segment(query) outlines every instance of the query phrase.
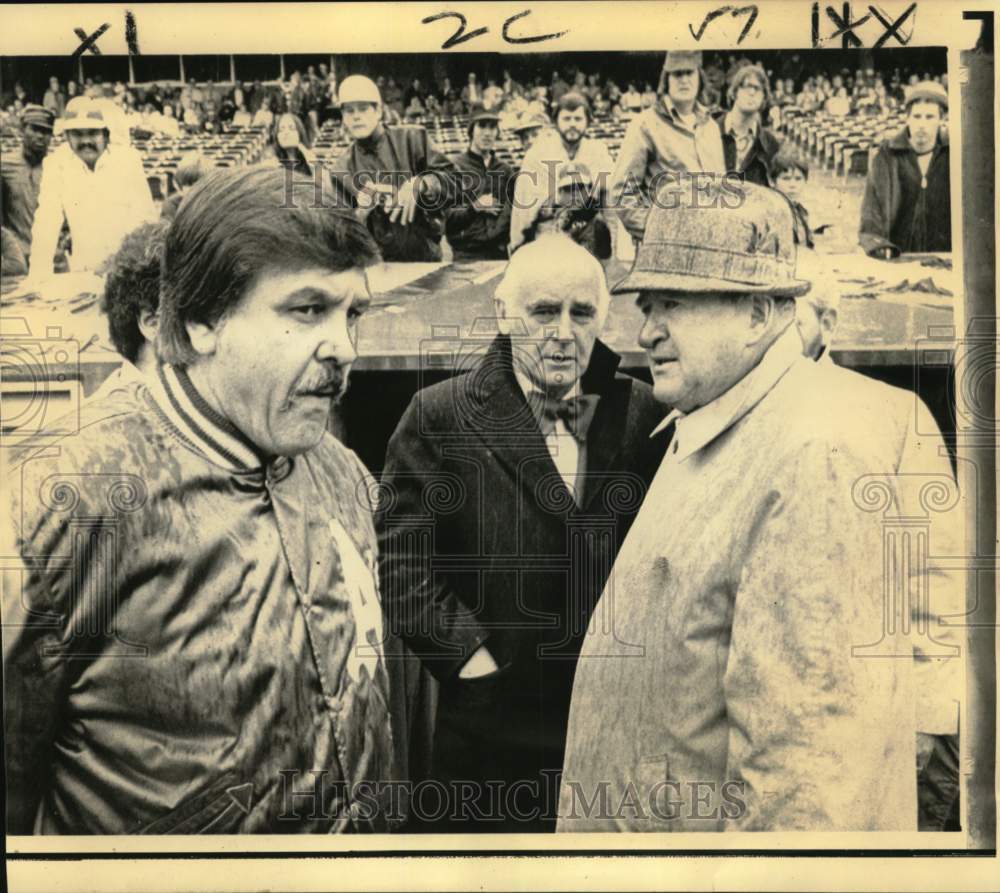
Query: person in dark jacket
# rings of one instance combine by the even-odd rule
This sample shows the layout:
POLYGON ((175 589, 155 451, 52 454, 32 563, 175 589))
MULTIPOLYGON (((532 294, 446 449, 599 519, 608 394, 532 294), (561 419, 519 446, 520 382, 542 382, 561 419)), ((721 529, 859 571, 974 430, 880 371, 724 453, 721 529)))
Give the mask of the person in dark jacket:
POLYGON ((344 187, 357 208, 357 212, 377 241, 385 261, 435 262, 442 259, 443 211, 455 202, 455 166, 433 146, 425 129, 420 126, 389 126, 382 124, 382 101, 376 84, 364 76, 351 75, 341 83, 339 93, 344 125, 353 142, 331 165, 331 176, 344 187))
POLYGON ((43 162, 47 156, 53 133, 54 116, 50 109, 35 105, 28 105, 22 113, 20 119, 22 142, 20 154, 3 157, 0 167, 0 187, 2 191, 0 202, 0 225, 3 229, 5 242, 10 239, 12 253, 17 248, 24 261, 28 261, 31 253, 32 230, 42 176, 43 162))
POLYGON ((368 475, 356 456, 327 433, 328 419, 356 357, 357 320, 370 301, 364 269, 378 261, 377 245, 348 210, 307 205, 279 210, 286 189, 283 170, 251 167, 212 172, 193 187, 170 227, 163 252, 157 370, 89 403, 57 450, 27 448, 14 458, 0 535, 8 561, 3 590, 3 660, 7 827, 10 834, 118 834, 275 833, 386 830, 392 821, 392 742, 371 506, 354 494, 368 493, 368 475))
POLYGON ((727 95, 731 109, 716 116, 721 132, 726 172, 738 174, 743 180, 765 186, 773 186, 772 162, 780 148, 780 141, 763 122, 763 112, 771 104, 771 94, 768 77, 760 63, 745 65, 736 69, 730 79, 727 95))
POLYGON ((470 142, 468 150, 453 159, 458 175, 462 203, 446 212, 446 234, 456 260, 506 259, 514 181, 514 171, 497 157, 493 149, 499 132, 499 115, 480 106, 473 110, 468 130, 470 142))
POLYGON ((601 264, 563 233, 549 233, 517 250, 495 295, 501 336, 464 345, 472 358, 467 373, 417 392, 389 443, 377 518, 380 542, 380 576, 389 629, 400 636, 440 683, 431 773, 445 804, 411 804, 412 830, 529 832, 552 830, 575 661, 597 597, 664 450, 665 442, 649 435, 662 417, 648 385, 616 372, 621 359, 597 339, 610 305, 601 264))
POLYGON ((947 91, 940 85, 930 80, 912 86, 906 96, 906 125, 900 132, 880 146, 869 171, 862 205, 859 242, 870 257, 891 258, 903 253, 951 251, 950 163, 948 137, 941 124, 948 107, 947 91))

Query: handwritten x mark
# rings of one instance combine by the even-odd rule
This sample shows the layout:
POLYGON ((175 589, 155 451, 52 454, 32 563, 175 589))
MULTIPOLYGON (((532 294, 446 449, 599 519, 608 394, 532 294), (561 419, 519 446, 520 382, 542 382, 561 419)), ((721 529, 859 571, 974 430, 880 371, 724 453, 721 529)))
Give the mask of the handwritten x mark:
POLYGON ((110 23, 105 23, 91 35, 89 37, 83 29, 78 27, 74 28, 74 32, 81 41, 80 45, 73 53, 71 58, 75 59, 88 50, 95 55, 102 55, 101 51, 96 44, 97 39, 105 33, 110 27, 110 23))

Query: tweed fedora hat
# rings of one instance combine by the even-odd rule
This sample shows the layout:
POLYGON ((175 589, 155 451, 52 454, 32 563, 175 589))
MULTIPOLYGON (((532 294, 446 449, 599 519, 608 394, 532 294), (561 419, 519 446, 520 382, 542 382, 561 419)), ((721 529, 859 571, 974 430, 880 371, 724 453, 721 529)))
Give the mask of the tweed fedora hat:
POLYGON ((754 293, 793 297, 807 293, 811 284, 795 277, 796 253, 792 212, 788 201, 775 190, 729 178, 677 174, 659 190, 647 217, 645 231, 630 273, 611 290, 615 294, 648 290, 686 292, 754 293))

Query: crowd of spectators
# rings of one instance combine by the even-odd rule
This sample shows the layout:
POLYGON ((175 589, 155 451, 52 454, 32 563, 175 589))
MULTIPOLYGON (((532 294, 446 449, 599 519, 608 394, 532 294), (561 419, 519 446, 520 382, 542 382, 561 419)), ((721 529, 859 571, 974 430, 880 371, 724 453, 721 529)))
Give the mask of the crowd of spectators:
MULTIPOLYGON (((498 79, 468 72, 464 84, 398 80, 390 75, 338 77, 325 63, 275 83, 106 84, 97 79, 63 86, 54 76, 36 103, 17 82, 3 115, 22 135, 21 156, 5 159, 4 201, 5 256, 17 240, 24 262, 31 256, 30 222, 41 199, 42 165, 48 147, 33 147, 33 127, 46 139, 76 130, 92 158, 73 150, 90 171, 79 170, 69 148, 58 146, 76 189, 91 193, 89 182, 123 162, 131 144, 157 134, 174 137, 217 134, 233 128, 266 128, 270 141, 262 163, 282 165, 323 188, 339 190, 367 222, 386 261, 435 261, 441 258, 444 235, 455 257, 503 258, 551 226, 571 232, 602 261, 610 257, 616 217, 636 242, 641 238, 648 205, 666 174, 696 172, 729 175, 784 191, 778 179, 808 178, 808 162, 782 151, 781 120, 788 111, 844 116, 910 110, 918 91, 928 119, 908 121, 910 131, 876 157, 866 188, 861 237, 865 249, 890 255, 907 250, 949 250, 951 234, 939 220, 947 209, 946 75, 897 69, 879 74, 872 68, 788 72, 784 59, 776 72, 743 56, 673 51, 653 83, 640 79, 623 82, 575 67, 519 81, 506 68, 498 79), (447 158, 434 144, 431 121, 464 116, 469 143, 466 152, 447 158), (336 157, 314 151, 317 135, 331 117, 348 145, 336 157), (518 135, 525 153, 518 169, 508 167, 509 156, 497 157, 496 142, 503 132, 518 135), (613 152, 595 120, 623 117, 624 136, 613 152), (907 183, 904 200, 897 200, 886 185, 907 183), (425 212, 431 193, 438 205, 425 212)), ((194 182, 205 170, 202 158, 187 160, 160 212, 168 219, 176 211, 185 182, 194 182)), ((800 243, 813 246, 807 208, 790 193, 800 243)), ((46 268, 59 230, 54 216, 44 246, 46 268)), ((128 161, 130 184, 144 177, 138 155, 128 161)))
MULTIPOLYGON (((289 112, 303 121, 311 138, 327 118, 338 117, 337 76, 325 63, 294 71, 284 80, 225 83, 188 81, 183 87, 175 82, 134 85, 88 77, 83 84, 51 78, 46 91, 31 97, 19 81, 2 100, 4 124, 14 121, 29 103, 39 103, 61 118, 67 101, 77 95, 109 99, 119 106, 131 127, 174 135, 196 132, 217 132, 228 127, 272 126, 276 116, 289 112)), ((571 91, 586 97, 595 116, 611 115, 629 117, 656 103, 656 77, 623 79, 573 68, 518 80, 506 69, 496 78, 469 72, 464 83, 453 83, 449 76, 437 81, 380 75, 374 78, 383 99, 385 123, 415 122, 468 115, 474 106, 508 117, 551 114, 563 96, 571 91)), ((782 72, 766 69, 772 88, 768 122, 774 127, 780 123, 782 111, 791 105, 806 112, 822 110, 836 115, 869 114, 890 111, 903 104, 905 88, 932 79, 947 88, 947 75, 896 67, 890 70, 843 68, 783 77, 782 72)), ((726 86, 734 71, 750 61, 741 55, 711 54, 706 60, 700 102, 712 113, 726 108, 726 86)))

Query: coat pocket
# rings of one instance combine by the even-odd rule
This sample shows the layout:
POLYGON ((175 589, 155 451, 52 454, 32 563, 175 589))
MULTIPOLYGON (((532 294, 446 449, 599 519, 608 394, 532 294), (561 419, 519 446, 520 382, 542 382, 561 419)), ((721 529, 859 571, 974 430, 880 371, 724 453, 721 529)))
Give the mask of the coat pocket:
POLYGON ((228 773, 221 778, 182 803, 177 807, 145 827, 138 833, 146 835, 162 835, 224 833, 235 833, 242 819, 249 814, 252 803, 252 784, 239 784, 239 777, 234 773, 228 773))

